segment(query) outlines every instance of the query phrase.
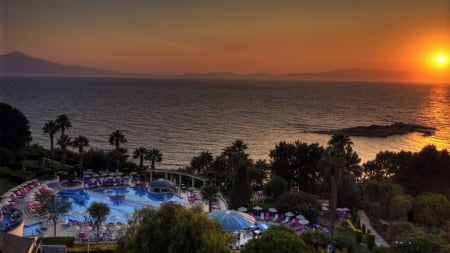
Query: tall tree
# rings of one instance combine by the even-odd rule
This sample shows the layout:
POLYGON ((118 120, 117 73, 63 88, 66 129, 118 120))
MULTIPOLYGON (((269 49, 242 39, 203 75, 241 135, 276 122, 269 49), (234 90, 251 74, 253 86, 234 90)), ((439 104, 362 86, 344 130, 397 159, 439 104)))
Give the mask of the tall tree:
POLYGON ((263 233, 260 238, 255 238, 248 241, 241 253, 271 253, 275 252, 280 253, 305 253, 314 252, 314 250, 303 241, 300 237, 296 235, 295 231, 283 226, 273 226, 263 233))
POLYGON ((61 137, 65 135, 65 130, 69 129, 71 126, 71 122, 67 115, 66 114, 62 114, 57 117, 56 121, 55 121, 58 127, 61 131, 61 137))
POLYGON ((201 193, 203 200, 204 200, 208 201, 209 211, 210 213, 212 210, 212 205, 214 200, 215 202, 218 198, 219 189, 217 185, 213 184, 208 184, 201 189, 201 193))
POLYGON ((67 135, 63 135, 58 139, 57 144, 60 146, 62 154, 61 162, 62 164, 62 168, 64 171, 65 166, 67 150, 67 147, 72 145, 72 143, 71 138, 67 135))
POLYGON ((15 150, 24 147, 31 139, 31 133, 29 129, 29 121, 22 112, 6 103, 0 103, 0 122, 2 122, 0 125, 0 146, 5 147, 9 149, 15 150))
POLYGON ((129 253, 152 252, 164 253, 187 252, 196 252, 200 253, 204 252, 225 253, 230 252, 228 245, 230 241, 229 236, 221 231, 221 226, 217 221, 209 219, 203 211, 199 209, 193 210, 188 209, 176 204, 163 204, 159 209, 147 208, 143 209, 135 213, 135 217, 138 222, 132 224, 125 235, 118 240, 116 250, 119 253, 129 253))
POLYGON ((58 131, 58 127, 55 121, 51 120, 48 120, 44 125, 42 129, 44 132, 45 133, 49 134, 50 140, 51 161, 51 166, 53 166, 54 160, 54 137, 57 131, 58 131))
POLYGON ((190 163, 191 168, 198 174, 201 175, 206 176, 210 178, 212 175, 211 171, 211 167, 213 166, 214 159, 211 153, 206 151, 202 151, 199 156, 193 157, 190 163))
POLYGON ((95 220, 97 231, 97 240, 98 242, 99 234, 99 229, 101 222, 105 220, 109 214, 110 213, 110 209, 108 205, 104 203, 97 202, 93 202, 89 207, 87 210, 88 211, 90 216, 94 218, 95 220))
POLYGON ((117 156, 116 166, 116 170, 118 170, 120 167, 121 154, 120 149, 120 144, 124 143, 128 142, 127 141, 124 134, 119 130, 117 130, 112 132, 109 139, 109 143, 115 147, 115 151, 117 156))
POLYGON ((155 148, 149 149, 145 157, 146 159, 151 161, 151 169, 155 169, 155 163, 157 162, 161 162, 162 160, 162 154, 160 150, 155 148))
POLYGON ((149 150, 144 147, 140 147, 136 149, 135 150, 133 153, 133 158, 135 159, 139 158, 139 167, 140 171, 143 171, 144 167, 144 159, 147 160, 147 154, 149 150))
POLYGON ((89 140, 84 136, 80 135, 74 139, 72 143, 72 147, 77 148, 79 153, 79 159, 80 167, 83 168, 83 162, 84 148, 89 146, 89 140))
POLYGON ((47 192, 37 194, 36 199, 40 204, 37 209, 37 213, 41 216, 47 215, 51 216, 49 218, 53 221, 54 231, 54 236, 56 236, 56 225, 59 217, 65 213, 69 210, 71 206, 71 202, 66 198, 47 192))
POLYGON ((336 219, 336 208, 338 196, 338 190, 339 182, 347 166, 347 162, 348 152, 353 152, 351 146, 353 144, 349 136, 338 134, 332 136, 328 143, 328 146, 321 161, 321 166, 329 176, 331 189, 330 192, 330 210, 329 214, 330 226, 330 230, 334 232, 335 223, 336 219))

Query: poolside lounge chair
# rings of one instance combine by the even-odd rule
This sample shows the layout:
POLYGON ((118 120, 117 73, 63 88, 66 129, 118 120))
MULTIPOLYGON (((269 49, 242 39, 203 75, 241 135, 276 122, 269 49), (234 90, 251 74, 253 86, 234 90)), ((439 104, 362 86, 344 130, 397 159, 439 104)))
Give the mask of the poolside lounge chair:
POLYGON ((278 220, 279 216, 278 213, 277 215, 276 213, 272 219, 273 222, 276 222, 278 220))

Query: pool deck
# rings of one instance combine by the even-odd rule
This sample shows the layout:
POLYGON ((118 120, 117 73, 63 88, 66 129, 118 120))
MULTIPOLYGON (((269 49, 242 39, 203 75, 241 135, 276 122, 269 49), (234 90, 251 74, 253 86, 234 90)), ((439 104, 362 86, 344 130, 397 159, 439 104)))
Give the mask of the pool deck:
MULTIPOLYGON (((18 200, 16 204, 16 208, 23 210, 24 224, 27 226, 42 222, 44 227, 48 229, 43 231, 43 237, 53 237, 53 221, 47 219, 49 218, 41 217, 37 214, 31 213, 28 208, 27 203, 23 198, 18 200)), ((201 200, 200 190, 196 189, 192 192, 185 191, 176 193, 186 201, 186 208, 192 208, 197 206, 201 206, 206 213, 209 209, 208 201, 201 200), (193 193, 195 193, 200 198, 193 202, 189 202, 188 196, 193 193)), ((79 231, 73 226, 64 226, 64 217, 61 217, 56 226, 56 236, 76 236, 79 231)), ((221 197, 219 197, 219 201, 214 205, 214 210, 228 210, 227 205, 225 200, 221 197)))

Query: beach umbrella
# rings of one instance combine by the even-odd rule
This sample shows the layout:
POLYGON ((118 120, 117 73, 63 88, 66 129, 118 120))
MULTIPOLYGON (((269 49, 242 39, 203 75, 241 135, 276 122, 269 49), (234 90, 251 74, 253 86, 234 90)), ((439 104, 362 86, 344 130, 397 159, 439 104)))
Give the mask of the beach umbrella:
POLYGON ((86 175, 85 174, 84 179, 90 179, 92 177, 90 175, 86 175))
POLYGON ((214 219, 219 221, 221 223, 223 232, 224 231, 239 231, 248 228, 254 224, 255 222, 255 218, 245 213, 237 211, 231 210, 218 210, 211 212, 208 216, 210 219, 214 219))
POLYGON ((326 212, 327 211, 329 210, 328 207, 324 206, 322 206, 322 211, 326 212))
POLYGON ((299 220, 298 223, 304 225, 309 224, 309 221, 306 219, 301 219, 303 220, 299 220))
POLYGON ((241 212, 246 212, 247 210, 247 208, 245 207, 239 207, 237 210, 241 212))
POLYGON ((259 206, 255 206, 254 205, 253 210, 255 210, 259 211, 263 209, 263 208, 259 206))
POLYGON ((93 230, 93 227, 91 226, 83 226, 81 230, 85 232, 89 232, 93 230))
POLYGON ((346 207, 340 209, 343 211, 347 211, 346 212, 350 211, 350 209, 346 207))
POLYGON ((273 208, 269 208, 268 211, 272 213, 276 213, 279 211, 277 209, 272 207, 273 208))
POLYGON ((99 228, 100 232, 105 232, 107 229, 108 228, 104 225, 101 225, 99 228))
POLYGON ((290 217, 294 216, 294 213, 293 213, 289 211, 285 213, 285 216, 290 217))
POLYGON ((120 219, 120 216, 116 215, 114 215, 110 217, 111 220, 115 220, 116 221, 120 219))
POLYGON ((108 173, 101 173, 100 176, 103 177, 107 177, 108 175, 108 173))
POLYGON ((296 216, 296 219, 300 220, 304 220, 306 218, 302 215, 300 214, 296 216))
POLYGON ((96 173, 95 173, 91 175, 93 176, 91 177, 98 177, 100 175, 96 173))
POLYGON ((121 229, 121 226, 117 225, 111 225, 113 226, 108 226, 108 230, 112 232, 117 231, 121 229))
POLYGON ((121 176, 125 173, 119 172, 115 174, 119 175, 117 176, 121 176))
POLYGON ((343 211, 342 208, 336 208, 336 211, 341 212, 343 211))

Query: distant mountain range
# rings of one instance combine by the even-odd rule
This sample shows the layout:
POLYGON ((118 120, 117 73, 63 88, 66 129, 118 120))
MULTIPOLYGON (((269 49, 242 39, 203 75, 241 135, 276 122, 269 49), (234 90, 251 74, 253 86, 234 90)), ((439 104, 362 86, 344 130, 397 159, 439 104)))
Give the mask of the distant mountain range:
POLYGON ((178 78, 191 79, 235 79, 258 80, 313 80, 336 81, 386 81, 399 82, 408 81, 411 73, 404 71, 394 71, 380 70, 356 68, 352 68, 350 69, 342 69, 324 72, 296 73, 281 74, 261 73, 242 74, 230 72, 218 72, 202 74, 198 73, 187 73, 177 76, 178 78))
MULTIPOLYGON (((390 81, 395 82, 408 81, 410 74, 405 71, 391 71, 355 68, 349 69, 342 69, 325 72, 297 73, 280 74, 264 73, 256 73, 244 74, 229 72, 197 73, 186 73, 174 76, 158 76, 164 78, 195 79, 227 79, 250 80, 315 80, 338 81, 390 81)), ((82 66, 66 65, 28 56, 20 52, 13 52, 8 54, 0 55, 0 76, 74 76, 111 77, 115 76, 128 77, 159 77, 155 76, 122 73, 120 72, 101 69, 82 66)))
POLYGON ((122 73, 113 71, 87 67, 83 66, 67 65, 57 63, 42 59, 31 57, 20 52, 13 52, 8 54, 0 55, 0 75, 7 76, 74 76, 72 77, 81 76, 119 76, 123 75, 122 73))

